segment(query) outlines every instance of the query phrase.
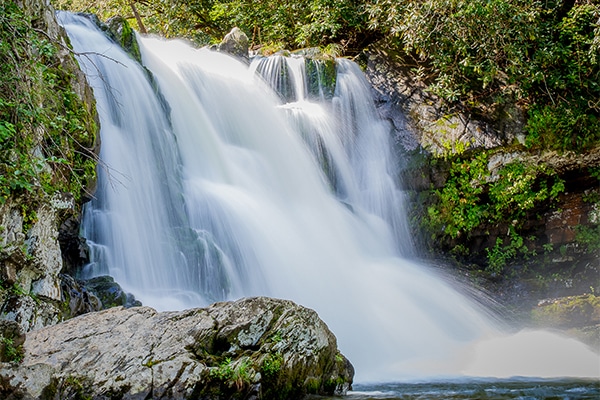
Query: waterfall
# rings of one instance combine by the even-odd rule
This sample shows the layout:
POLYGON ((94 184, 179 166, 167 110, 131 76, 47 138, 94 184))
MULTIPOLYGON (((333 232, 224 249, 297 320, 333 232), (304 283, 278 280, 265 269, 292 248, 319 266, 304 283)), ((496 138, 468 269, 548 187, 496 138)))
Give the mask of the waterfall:
MULTIPOLYGON (((132 60, 86 18, 60 12, 59 19, 67 31, 94 92, 100 117, 102 144, 96 197, 84 208, 83 233, 92 247, 92 261, 82 273, 86 276, 108 274, 147 305, 163 310, 202 306, 214 301, 257 295, 287 298, 316 310, 338 338, 339 347, 356 366, 358 381, 376 380, 393 381, 418 377, 496 374, 487 367, 500 358, 488 349, 497 347, 500 331, 494 319, 477 303, 460 293, 433 269, 408 260, 412 246, 402 207, 402 194, 394 185, 395 165, 387 124, 377 118, 365 79, 352 61, 337 60, 334 90, 306 81, 303 59, 277 57, 255 61, 251 68, 229 56, 205 49, 195 49, 182 42, 139 36, 144 68, 132 60)), ((597 356, 580 344, 569 342, 569 355, 577 365, 564 360, 553 374, 572 376, 597 376, 597 356)), ((539 376, 545 373, 533 367, 519 374, 539 376)))

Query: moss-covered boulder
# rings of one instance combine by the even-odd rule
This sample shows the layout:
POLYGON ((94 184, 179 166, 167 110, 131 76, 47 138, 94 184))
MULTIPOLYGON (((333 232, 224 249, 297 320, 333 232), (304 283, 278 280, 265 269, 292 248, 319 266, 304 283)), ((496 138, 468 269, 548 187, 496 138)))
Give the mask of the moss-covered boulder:
POLYGON ((578 328, 600 324, 600 297, 593 294, 586 294, 578 296, 571 296, 559 298, 549 299, 542 301, 532 310, 532 319, 537 325, 543 327, 564 328, 578 328))
POLYGON ((311 394, 324 395, 342 394, 351 387, 354 372, 351 364, 338 350, 335 336, 315 312, 289 301, 259 297, 215 304, 209 307, 178 312, 157 312, 149 307, 117 308, 86 314, 57 325, 28 333, 24 346, 24 358, 20 364, 8 363, 0 364, 0 395, 4 398, 92 398, 96 399, 129 398, 176 399, 191 398, 214 399, 302 399, 311 394))

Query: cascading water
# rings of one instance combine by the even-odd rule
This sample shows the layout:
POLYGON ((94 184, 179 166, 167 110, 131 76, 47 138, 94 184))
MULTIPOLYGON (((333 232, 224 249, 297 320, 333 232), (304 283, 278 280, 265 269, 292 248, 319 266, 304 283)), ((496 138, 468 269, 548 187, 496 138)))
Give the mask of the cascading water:
MULTIPOLYGON (((395 380, 436 375, 501 375, 487 368, 503 358, 488 350, 503 342, 492 319, 482 308, 455 290, 429 268, 402 259, 412 248, 401 212, 402 196, 393 183, 394 164, 386 125, 376 117, 367 85, 354 64, 345 60, 338 61, 335 92, 313 92, 301 78, 278 83, 278 94, 263 82, 281 78, 281 64, 298 77, 302 77, 303 60, 276 58, 258 61, 250 68, 228 56, 205 49, 196 50, 181 42, 139 37, 143 61, 151 76, 85 18, 61 12, 60 19, 68 33, 94 91, 101 120, 102 145, 97 197, 87 205, 84 218, 84 235, 94 248, 94 259, 84 272, 89 275, 109 274, 144 303, 162 310, 206 305, 212 301, 257 295, 287 298, 317 310, 338 337, 340 347, 357 368, 357 380, 395 380)), ((599 376, 597 356, 578 343, 550 335, 563 348, 568 345, 568 360, 552 360, 552 376, 599 376)), ((547 373, 534 366, 515 374, 541 376, 547 373)), ((527 357, 557 354, 549 346, 527 357)), ((520 364, 517 354, 508 364, 520 364)))

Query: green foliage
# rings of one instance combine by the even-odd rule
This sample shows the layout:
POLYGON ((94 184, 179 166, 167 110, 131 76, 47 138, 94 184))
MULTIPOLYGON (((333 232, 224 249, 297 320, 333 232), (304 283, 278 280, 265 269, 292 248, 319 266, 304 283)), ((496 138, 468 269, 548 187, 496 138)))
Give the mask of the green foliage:
POLYGON ((228 357, 220 363, 218 367, 211 369, 210 376, 219 380, 224 381, 228 381, 232 379, 234 374, 234 368, 232 359, 228 357))
POLYGON ((428 226, 435 235, 446 235, 452 238, 456 238, 478 227, 482 222, 488 218, 490 205, 481 200, 489 173, 487 169, 488 155, 483 152, 471 159, 458 157, 453 161, 450 170, 450 176, 444 187, 434 192, 437 202, 428 208, 428 226))
POLYGON ((523 107, 529 110, 530 120, 527 126, 529 147, 583 150, 600 142, 600 108, 599 29, 600 7, 592 0, 563 1, 495 0, 422 0, 372 0, 366 4, 370 27, 396 37, 398 45, 412 56, 431 81, 430 90, 451 102, 460 101, 485 118, 490 106, 516 101, 523 107))
POLYGON ((132 3, 143 18, 145 27, 150 31, 169 37, 186 37, 200 44, 218 43, 235 25, 248 34, 253 45, 263 45, 273 43, 278 43, 289 49, 306 46, 326 45, 333 42, 347 42, 346 47, 357 41, 351 39, 357 36, 364 22, 360 3, 350 0, 286 0, 275 2, 268 1, 228 0, 160 0, 152 2, 141 1, 107 0, 94 1, 88 0, 53 0, 57 8, 97 13, 103 20, 118 13, 134 21, 132 3))
POLYGON ((11 288, 11 291, 14 295, 19 296, 26 296, 30 293, 24 289, 19 283, 14 283, 11 288))
POLYGON ((488 273, 492 276, 496 276, 501 275, 508 261, 513 259, 520 255, 527 255, 530 251, 524 242, 524 238, 517 233, 514 228, 510 228, 509 234, 505 240, 497 237, 495 246, 491 248, 486 249, 488 264, 485 270, 488 273))
POLYGON ((210 372, 210 376, 229 386, 233 386, 238 390, 240 390, 251 383, 252 374, 253 374, 251 362, 248 358, 244 358, 238 361, 235 361, 228 357, 219 364, 219 366, 211 369, 210 372))
POLYGON ((58 46, 32 28, 30 18, 13 1, 0 3, 0 203, 4 203, 9 196, 40 191, 51 194, 58 190, 71 191, 78 198, 89 177, 90 165, 95 165, 93 154, 89 149, 94 141, 95 126, 90 114, 72 89, 71 82, 72 76, 62 67, 58 53, 58 46))
POLYGON ((565 188, 563 180, 557 177, 547 177, 546 174, 550 172, 542 165, 525 165, 519 162, 513 162, 502 168, 499 172, 499 179, 490 185, 489 196, 492 203, 497 214, 502 216, 500 219, 505 216, 517 219, 525 217, 525 212, 541 202, 550 199, 555 199, 565 188))
POLYGON ((588 253, 592 253, 594 251, 600 250, 600 224, 593 227, 580 225, 576 227, 576 240, 588 253))
POLYGON ((433 192, 435 200, 428 208, 428 218, 424 225, 431 233, 432 240, 450 246, 452 253, 458 256, 468 256, 468 249, 460 244, 456 245, 453 239, 468 239, 472 232, 481 232, 484 226, 509 223, 509 231, 506 237, 499 237, 492 248, 487 249, 488 267, 487 272, 493 275, 500 274, 507 261, 519 256, 526 256, 530 253, 520 232, 530 212, 542 203, 555 200, 565 189, 564 181, 544 164, 535 165, 514 161, 506 165, 492 175, 488 168, 489 154, 483 151, 473 156, 466 155, 456 156, 451 162, 449 178, 443 187, 433 192))
POLYGON ((24 351, 22 345, 16 346, 14 339, 5 337, 0 337, 0 346, 2 349, 2 355, 1 357, 2 361, 20 363, 24 356, 24 351))
POLYGON ((282 356, 279 352, 274 354, 269 354, 264 360, 261 367, 261 372, 265 379, 272 380, 276 379, 280 372, 284 361, 282 356))

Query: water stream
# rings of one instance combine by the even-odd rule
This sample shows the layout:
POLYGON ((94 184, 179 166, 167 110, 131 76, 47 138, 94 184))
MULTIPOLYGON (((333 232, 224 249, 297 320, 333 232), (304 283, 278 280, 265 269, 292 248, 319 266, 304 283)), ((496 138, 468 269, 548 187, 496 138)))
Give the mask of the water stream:
POLYGON ((234 58, 206 49, 194 49, 183 42, 139 37, 144 69, 84 17, 61 13, 59 17, 80 57, 80 63, 94 91, 100 116, 102 145, 96 198, 86 205, 82 231, 93 249, 92 261, 83 272, 86 277, 108 274, 145 304, 163 310, 205 306, 215 301, 260 295, 290 299, 316 310, 337 336, 341 351, 356 365, 356 381, 391 381, 444 376, 553 376, 600 377, 599 356, 579 342, 545 332, 506 333, 491 313, 429 267, 410 260, 414 250, 403 210, 403 195, 395 185, 396 167, 388 125, 377 117, 366 82, 358 66, 347 60, 338 60, 335 90, 310 91, 303 59, 278 57, 255 60, 250 67, 234 58))

